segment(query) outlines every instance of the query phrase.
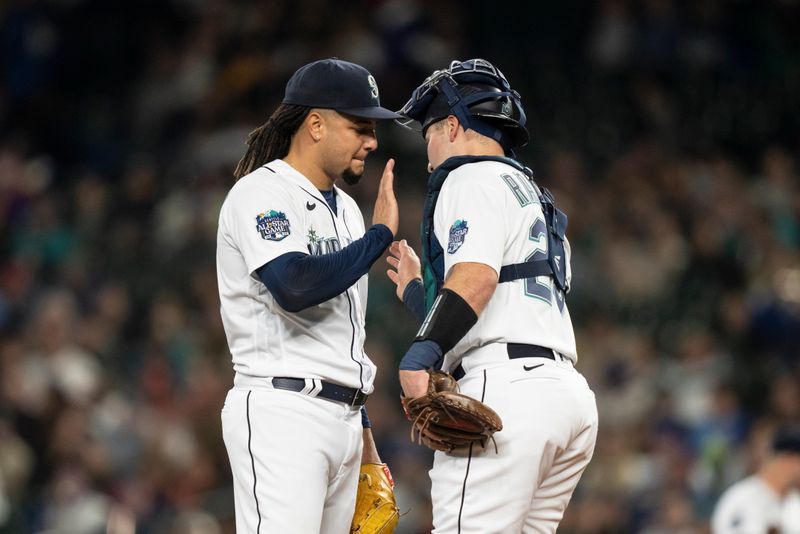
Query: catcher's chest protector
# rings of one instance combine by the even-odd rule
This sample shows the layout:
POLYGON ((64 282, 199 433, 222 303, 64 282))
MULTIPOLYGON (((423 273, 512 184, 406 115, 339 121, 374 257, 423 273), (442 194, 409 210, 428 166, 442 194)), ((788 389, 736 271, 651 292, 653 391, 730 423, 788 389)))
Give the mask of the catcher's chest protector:
MULTIPOLYGON (((483 156, 458 156, 447 159, 429 177, 423 212, 421 231, 423 273, 426 310, 430 310, 443 285, 444 275, 444 251, 434 232, 434 213, 439 194, 446 179, 453 170, 466 164, 484 161, 497 161, 511 166, 530 178, 530 171, 515 160, 505 157, 483 156)), ((541 190, 534 185, 545 217, 548 241, 548 258, 543 260, 532 260, 522 263, 502 266, 499 282, 503 283, 522 278, 547 275, 552 277, 558 288, 565 292, 569 289, 566 282, 565 239, 567 216, 555 207, 552 194, 546 189, 541 190)))

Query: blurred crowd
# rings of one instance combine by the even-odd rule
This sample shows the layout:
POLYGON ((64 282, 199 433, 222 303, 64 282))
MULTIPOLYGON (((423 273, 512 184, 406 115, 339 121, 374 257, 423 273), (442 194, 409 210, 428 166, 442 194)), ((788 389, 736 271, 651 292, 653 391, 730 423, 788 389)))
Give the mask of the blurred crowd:
MULTIPOLYGON (((790 0, 741 1, 617 0, 506 3, 491 10, 475 1, 327 0, 102 2, 98 0, 6 0, 0 3, 0 532, 212 534, 234 532, 231 479, 218 416, 233 374, 219 315, 214 256, 217 214, 249 131, 263 122, 280 99, 288 76, 303 63, 332 55, 366 65, 378 80, 383 105, 398 109, 425 75, 455 59, 483 57, 497 64, 523 96, 533 141, 520 155, 568 214, 574 277, 569 303, 578 338, 579 366, 597 395, 601 425, 595 457, 576 491, 559 533, 705 533, 713 504, 722 490, 757 467, 775 424, 800 420, 800 44, 796 30, 800 3, 790 0)), ((430 533, 429 451, 411 443, 398 399, 396 364, 416 329, 378 263, 370 274, 367 351, 379 366, 377 390, 367 403, 379 451, 393 471, 402 517, 398 534, 430 533)), ((378 148, 360 185, 346 189, 359 200, 368 222, 383 161, 395 156, 402 236, 417 245, 426 162, 421 138, 394 125, 381 125, 378 148)))

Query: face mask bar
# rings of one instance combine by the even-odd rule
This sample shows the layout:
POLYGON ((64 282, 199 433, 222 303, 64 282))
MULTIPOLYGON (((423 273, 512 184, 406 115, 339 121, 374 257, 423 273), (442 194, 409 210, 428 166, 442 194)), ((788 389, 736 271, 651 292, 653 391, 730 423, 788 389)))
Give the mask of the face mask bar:
POLYGON ((519 102, 521 98, 519 94, 511 88, 502 72, 484 59, 473 59, 462 62, 454 60, 447 69, 434 71, 421 85, 414 90, 410 99, 398 113, 405 118, 395 120, 403 127, 419 132, 424 132, 423 127, 428 109, 437 95, 444 94, 449 109, 467 129, 471 128, 500 142, 506 149, 510 148, 508 141, 499 129, 492 127, 470 114, 468 107, 489 100, 507 99, 509 104, 513 106, 512 100, 516 103, 516 108, 520 115, 518 122, 521 128, 525 125, 526 117, 519 102), (490 92, 486 91, 463 97, 458 92, 459 81, 464 84, 475 83, 498 86, 499 92, 490 92), (415 126, 415 121, 419 126, 415 126))
POLYGON ((411 98, 398 113, 413 120, 417 120, 416 116, 420 111, 424 112, 430 102, 439 92, 437 88, 442 80, 448 78, 453 86, 459 85, 454 76, 461 78, 465 76, 479 74, 477 78, 464 81, 481 81, 481 77, 487 76, 500 84, 502 89, 511 93, 519 99, 519 94, 512 90, 502 72, 487 61, 482 59, 474 59, 462 62, 457 60, 452 61, 447 69, 437 70, 425 79, 421 85, 414 90, 411 98))
MULTIPOLYGON (((421 132, 423 127, 421 125, 424 120, 424 115, 432 101, 439 92, 437 88, 439 82, 446 78, 455 86, 457 85, 451 74, 450 69, 444 70, 436 70, 419 86, 414 90, 410 99, 398 113, 405 119, 396 119, 397 123, 409 129, 421 132), (420 127, 416 128, 412 124, 417 121, 420 127)), ((451 63, 451 69, 454 65, 455 61, 451 63)))

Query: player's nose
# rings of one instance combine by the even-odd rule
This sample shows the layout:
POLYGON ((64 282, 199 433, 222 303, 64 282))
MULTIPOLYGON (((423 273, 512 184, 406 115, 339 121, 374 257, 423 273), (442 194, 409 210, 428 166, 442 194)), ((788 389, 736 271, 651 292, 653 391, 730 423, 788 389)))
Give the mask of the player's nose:
POLYGON ((377 149, 378 145, 377 137, 373 134, 374 135, 367 136, 363 144, 363 148, 369 152, 377 149))

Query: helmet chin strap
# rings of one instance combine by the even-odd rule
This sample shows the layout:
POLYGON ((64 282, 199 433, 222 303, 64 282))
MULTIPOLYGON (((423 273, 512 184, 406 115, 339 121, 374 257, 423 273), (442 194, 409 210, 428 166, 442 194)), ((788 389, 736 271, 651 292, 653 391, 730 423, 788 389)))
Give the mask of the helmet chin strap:
POLYGON ((452 110, 454 115, 459 119, 465 130, 472 129, 477 132, 498 142, 502 147, 506 153, 512 153, 512 144, 507 135, 504 134, 502 130, 491 126, 470 113, 462 98, 456 90, 450 78, 444 76, 437 84, 437 86, 447 99, 448 107, 452 110))

